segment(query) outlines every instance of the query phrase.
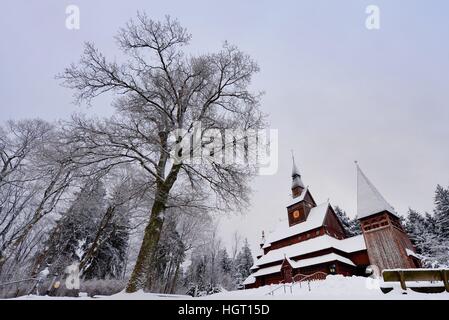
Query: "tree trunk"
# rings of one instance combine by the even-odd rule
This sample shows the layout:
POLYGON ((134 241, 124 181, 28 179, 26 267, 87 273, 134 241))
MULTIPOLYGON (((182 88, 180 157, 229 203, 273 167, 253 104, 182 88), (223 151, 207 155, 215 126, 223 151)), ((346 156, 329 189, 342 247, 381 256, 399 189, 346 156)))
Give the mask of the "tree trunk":
POLYGON ((101 221, 94 240, 90 245, 85 255, 81 259, 79 266, 80 274, 82 274, 87 270, 83 270, 95 256, 99 247, 101 246, 101 238, 103 235, 104 231, 109 224, 112 218, 115 213, 116 207, 115 205, 111 205, 107 208, 106 212, 101 221))
POLYGON ((135 292, 140 289, 149 288, 152 282, 152 261, 158 245, 163 225, 163 213, 165 209, 165 203, 158 201, 156 201, 153 206, 149 222, 145 230, 143 241, 137 258, 135 266, 130 278, 126 291, 130 293, 135 292))
POLYGON ((167 271, 165 278, 163 293, 170 293, 168 292, 171 281, 170 282, 173 269, 173 259, 174 258, 170 259, 168 266, 167 271))
POLYGON ((166 151, 167 149, 168 133, 162 130, 159 135, 161 146, 161 152, 157 168, 158 179, 155 193, 155 197, 151 213, 149 222, 145 230, 143 241, 137 258, 136 263, 127 286, 126 291, 130 293, 135 292, 140 289, 151 289, 154 266, 154 258, 160 238, 164 221, 164 212, 166 208, 166 203, 170 192, 178 176, 181 166, 180 164, 174 164, 165 179, 165 171, 169 155, 166 151))
POLYGON ((170 294, 174 294, 175 292, 176 287, 179 274, 180 264, 182 264, 178 261, 176 265, 176 268, 175 272, 171 285, 170 289, 168 293, 170 294))

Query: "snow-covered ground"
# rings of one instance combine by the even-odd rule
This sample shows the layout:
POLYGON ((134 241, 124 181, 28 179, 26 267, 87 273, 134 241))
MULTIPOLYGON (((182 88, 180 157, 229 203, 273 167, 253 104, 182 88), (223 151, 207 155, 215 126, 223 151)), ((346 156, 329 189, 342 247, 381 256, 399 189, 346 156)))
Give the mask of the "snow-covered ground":
POLYGON ((43 296, 31 295, 19 297, 11 300, 180 300, 190 300, 195 299, 190 296, 184 295, 170 295, 166 294, 146 293, 139 291, 131 294, 123 292, 110 296, 101 296, 89 297, 85 294, 81 293, 79 297, 57 297, 43 296))
POLYGON ((362 277, 344 277, 340 275, 328 276, 326 280, 310 282, 310 292, 307 283, 292 285, 294 286, 285 286, 285 291, 282 285, 265 286, 260 288, 240 291, 224 292, 213 295, 205 298, 214 299, 290 299, 311 300, 315 299, 336 300, 400 300, 417 299, 430 300, 449 300, 449 293, 429 294, 418 293, 408 289, 406 294, 403 294, 399 285, 395 285, 395 289, 387 294, 382 293, 379 287, 379 283, 374 279, 362 277))
MULTIPOLYGON (((328 276, 326 280, 311 282, 309 292, 309 287, 306 282, 300 286, 296 284, 292 286, 272 285, 253 289, 233 291, 226 291, 209 296, 197 298, 195 299, 216 300, 251 300, 290 299, 306 300, 319 299, 334 300, 338 299, 353 300, 407 300, 411 299, 416 300, 449 300, 449 293, 429 294, 418 293, 411 290, 407 290, 407 294, 403 294, 398 285, 392 292, 386 294, 382 293, 378 287, 378 283, 373 279, 361 277, 345 277, 338 275, 336 276, 328 276)), ((61 298, 64 299, 96 299, 119 300, 140 300, 177 299, 190 300, 195 298, 182 295, 170 295, 147 293, 140 291, 132 294, 122 292, 112 296, 98 296, 94 298, 90 298, 84 295, 78 298, 61 298)), ((45 300, 50 299, 62 299, 53 297, 26 296, 17 299, 45 300)))

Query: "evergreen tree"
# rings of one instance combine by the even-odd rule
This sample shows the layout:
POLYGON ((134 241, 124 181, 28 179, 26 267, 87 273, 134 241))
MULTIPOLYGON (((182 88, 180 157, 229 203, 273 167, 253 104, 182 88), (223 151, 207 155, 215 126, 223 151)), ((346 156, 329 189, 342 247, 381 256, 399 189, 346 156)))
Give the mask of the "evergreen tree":
MULTIPOLYGON (((187 269, 185 276, 184 284, 187 289, 187 294, 194 296, 203 296, 219 292, 223 289, 229 290, 233 290, 237 288, 234 278, 236 271, 236 267, 225 249, 218 246, 220 240, 216 239, 215 244, 210 241, 194 249, 191 253, 191 263, 187 269)), ((247 260, 243 253, 240 253, 239 258, 243 266, 247 260)), ((249 252, 250 257, 252 262, 251 252, 249 252)), ((241 268, 240 272, 245 268, 241 268)))
POLYGON ((39 270, 47 268, 48 266, 50 273, 62 276, 66 267, 74 263, 80 262, 89 245, 93 235, 96 231, 96 226, 98 223, 98 216, 99 212, 103 212, 105 207, 105 198, 106 192, 103 185, 100 181, 93 183, 89 180, 80 191, 75 194, 74 200, 68 210, 58 222, 53 232, 46 244, 46 251, 41 257, 44 259, 39 259, 39 270))
POLYGON ((407 216, 404 223, 405 229, 416 249, 417 253, 421 254, 425 254, 428 247, 428 243, 431 238, 431 232, 429 232, 425 217, 424 217, 419 213, 415 210, 409 209, 407 216))
POLYGON ((409 209, 405 224, 405 229, 415 247, 418 254, 419 254, 424 267, 434 268, 439 267, 447 267, 449 264, 448 240, 439 234, 439 230, 435 217, 427 213, 423 216, 416 211, 415 210, 409 209))
POLYGON ((102 232, 102 237, 93 259, 92 259, 87 267, 84 271, 83 276, 86 279, 102 279, 109 278, 118 279, 123 277, 123 270, 124 270, 129 238, 129 223, 126 210, 124 207, 117 207, 111 220, 107 224, 102 232))
POLYGON ((241 250, 238 254, 236 258, 235 264, 236 268, 236 274, 235 276, 237 284, 240 288, 242 282, 251 274, 251 270, 250 270, 254 263, 252 255, 247 239, 245 239, 244 244, 241 250))
POLYGON ((360 223, 358 219, 356 218, 355 218, 351 220, 350 224, 349 235, 352 236, 361 235, 362 233, 362 231, 360 223))
POLYGON ((186 294, 195 297, 202 296, 207 294, 207 257, 199 252, 195 250, 192 254, 191 262, 186 273, 186 285, 188 289, 186 294))
POLYGON ((219 284, 227 290, 231 290, 236 289, 234 279, 233 279, 235 271, 235 268, 233 260, 229 257, 227 250, 224 247, 219 253, 220 268, 219 273, 219 284))
POLYGON ((427 231, 433 234, 438 234, 437 222, 434 216, 433 215, 426 212, 425 217, 425 227, 427 231))
POLYGON ((221 271, 226 274, 228 274, 232 272, 233 268, 233 263, 228 254, 226 249, 222 249, 219 254, 220 264, 221 271))
POLYGON ((44 252, 37 257, 37 266, 35 270, 39 271, 48 267, 51 274, 63 276, 67 266, 82 261, 85 256, 95 243, 95 251, 84 268, 82 276, 86 279, 120 278, 122 274, 128 241, 128 233, 126 213, 123 208, 117 207, 105 223, 105 215, 108 211, 105 188, 101 180, 88 180, 79 192, 75 194, 75 199, 67 211, 58 222, 46 244, 44 252))
POLYGON ((434 213, 437 225, 439 236, 445 239, 449 239, 449 189, 443 188, 442 186, 438 185, 435 192, 435 208, 434 213))
POLYGON ((338 218, 342 224, 344 228, 346 235, 349 237, 355 236, 361 234, 361 230, 359 221, 356 218, 352 219, 349 218, 344 210, 342 210, 339 206, 335 206, 334 210, 338 218))
POLYGON ((429 228, 432 228, 434 233, 437 235, 438 241, 433 250, 433 257, 435 261, 434 265, 438 267, 449 267, 449 188, 443 188, 442 186, 438 185, 435 192, 435 196, 434 200, 435 204, 434 214, 434 218, 429 221, 429 228))

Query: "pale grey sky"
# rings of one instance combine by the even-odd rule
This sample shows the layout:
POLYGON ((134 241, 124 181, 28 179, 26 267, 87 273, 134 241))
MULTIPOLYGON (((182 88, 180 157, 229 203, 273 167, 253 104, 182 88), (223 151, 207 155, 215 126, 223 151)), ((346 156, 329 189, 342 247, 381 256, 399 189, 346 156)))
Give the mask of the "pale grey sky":
MULTIPOLYGON (((244 216, 222 220, 223 237, 228 240, 236 227, 255 246, 259 240, 261 230, 270 230, 278 220, 286 214, 285 205, 289 196, 291 164, 290 149, 294 150, 304 180, 319 203, 329 198, 332 204, 338 204, 354 217, 356 202, 356 185, 354 160, 358 160, 363 170, 389 202, 402 214, 410 207, 423 211, 432 209, 432 199, 436 184, 449 185, 449 43, 449 4, 446 0, 427 2, 414 0, 392 1, 360 0, 262 1, 258 0, 238 1, 164 1, 132 0, 116 2, 101 0, 43 0, 35 1, 2 1, 0 13, 0 122, 13 118, 38 117, 50 120, 63 118, 80 109, 72 104, 72 92, 59 86, 54 76, 70 63, 77 61, 82 51, 83 41, 94 41, 109 57, 117 54, 113 37, 118 29, 139 10, 144 10, 152 18, 161 18, 167 14, 177 18, 193 35, 191 50, 198 52, 216 51, 225 39, 237 45, 259 62, 261 69, 253 84, 255 89, 266 91, 261 108, 268 114, 271 128, 279 129, 280 147, 278 175, 257 178, 253 183, 254 191, 251 208, 244 216), (81 29, 73 32, 65 28, 65 7, 70 4, 78 5, 81 11, 81 29), (380 7, 381 29, 370 31, 365 28, 365 9, 370 3, 380 7)), ((112 112, 108 99, 96 100, 92 109, 80 108, 89 113, 106 114, 112 112)))

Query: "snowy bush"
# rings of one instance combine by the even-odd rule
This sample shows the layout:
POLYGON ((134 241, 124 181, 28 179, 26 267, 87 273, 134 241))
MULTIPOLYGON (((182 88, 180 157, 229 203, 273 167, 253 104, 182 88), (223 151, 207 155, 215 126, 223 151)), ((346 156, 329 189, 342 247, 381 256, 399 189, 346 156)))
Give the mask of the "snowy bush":
POLYGON ((110 296, 118 293, 124 290, 126 286, 126 280, 103 280, 93 279, 91 280, 84 281, 81 283, 80 292, 86 292, 90 297, 97 296, 110 296))

